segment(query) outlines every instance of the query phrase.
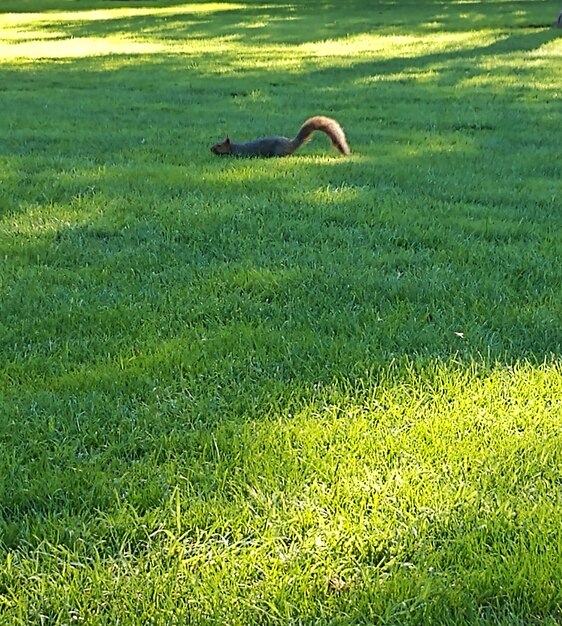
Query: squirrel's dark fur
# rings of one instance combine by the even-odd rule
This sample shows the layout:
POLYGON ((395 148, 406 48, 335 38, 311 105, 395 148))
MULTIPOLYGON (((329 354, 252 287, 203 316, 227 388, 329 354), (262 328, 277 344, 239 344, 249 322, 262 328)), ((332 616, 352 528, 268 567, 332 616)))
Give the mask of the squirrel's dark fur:
POLYGON ((245 143, 232 142, 228 136, 223 142, 211 146, 211 151, 215 154, 221 155, 225 154, 244 157, 278 157, 290 155, 309 139, 314 131, 321 131, 327 134, 335 148, 343 155, 350 155, 350 150, 343 130, 336 120, 324 116, 314 116, 304 122, 293 140, 282 136, 273 136, 256 139, 245 143))

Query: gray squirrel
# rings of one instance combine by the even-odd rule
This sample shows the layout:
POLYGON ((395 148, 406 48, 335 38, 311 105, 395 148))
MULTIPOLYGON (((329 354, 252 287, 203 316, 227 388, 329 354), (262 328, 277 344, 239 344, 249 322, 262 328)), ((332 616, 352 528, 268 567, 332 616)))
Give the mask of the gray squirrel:
POLYGON ((335 148, 343 155, 350 155, 350 150, 343 130, 337 121, 331 118, 319 115, 309 118, 303 123, 294 139, 289 139, 285 137, 276 135, 257 139, 244 143, 233 142, 228 136, 223 142, 212 145, 211 150, 216 155, 230 155, 242 157, 283 157, 291 154, 310 138, 313 132, 321 131, 327 134, 335 148))

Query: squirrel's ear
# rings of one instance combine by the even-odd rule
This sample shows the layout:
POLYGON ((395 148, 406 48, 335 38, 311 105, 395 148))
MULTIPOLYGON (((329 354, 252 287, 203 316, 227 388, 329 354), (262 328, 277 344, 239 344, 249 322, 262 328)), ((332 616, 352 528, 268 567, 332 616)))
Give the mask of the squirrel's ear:
POLYGON ((231 141, 229 137, 227 136, 225 140, 225 144, 230 145, 231 141))

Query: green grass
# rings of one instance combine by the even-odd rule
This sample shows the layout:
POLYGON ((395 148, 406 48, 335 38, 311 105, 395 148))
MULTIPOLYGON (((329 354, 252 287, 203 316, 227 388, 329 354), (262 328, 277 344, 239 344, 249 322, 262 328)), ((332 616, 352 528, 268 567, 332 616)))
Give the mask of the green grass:
POLYGON ((562 184, 560 174, 561 36, 549 27, 560 7, 533 1, 442 2, 211 3, 3 0, 0 24, 0 625, 377 624, 561 625, 562 621, 562 184), (208 148, 228 134, 240 141, 268 134, 294 135, 306 116, 332 114, 346 129, 353 155, 342 159, 321 135, 290 159, 233 160, 214 157, 208 148))

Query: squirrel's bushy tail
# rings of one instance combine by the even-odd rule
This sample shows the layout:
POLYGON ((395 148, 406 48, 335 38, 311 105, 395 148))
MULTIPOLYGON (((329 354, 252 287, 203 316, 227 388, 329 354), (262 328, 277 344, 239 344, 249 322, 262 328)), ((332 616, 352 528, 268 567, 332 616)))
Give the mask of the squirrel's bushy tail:
POLYGON ((306 120, 301 127, 296 136, 291 142, 292 151, 296 150, 299 146, 308 141, 313 132, 317 131, 321 131, 327 134, 333 145, 342 155, 350 155, 350 150, 343 130, 337 121, 331 118, 323 116, 315 116, 306 120))

